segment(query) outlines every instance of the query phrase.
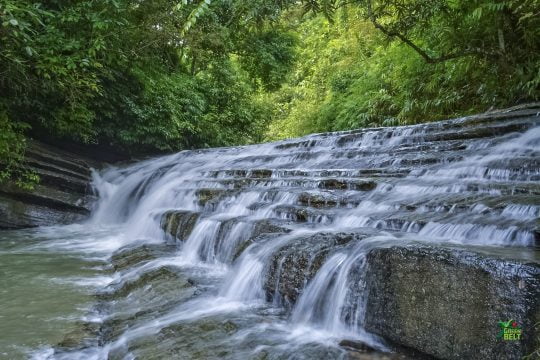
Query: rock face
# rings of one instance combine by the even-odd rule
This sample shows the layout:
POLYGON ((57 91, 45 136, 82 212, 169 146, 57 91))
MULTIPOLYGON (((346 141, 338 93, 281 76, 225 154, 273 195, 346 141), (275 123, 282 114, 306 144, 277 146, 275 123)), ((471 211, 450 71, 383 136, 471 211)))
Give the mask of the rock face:
POLYGON ((27 149, 25 159, 27 167, 41 177, 39 183, 32 191, 23 190, 12 184, 7 183, 0 186, 0 229, 15 229, 58 224, 67 224, 83 220, 89 215, 91 204, 94 198, 89 185, 91 178, 91 168, 96 168, 100 165, 92 161, 38 142, 32 142, 27 149))
POLYGON ((366 310, 365 328, 401 345, 407 346, 442 359, 520 359, 540 347, 534 325, 540 321, 540 273, 539 258, 534 262, 526 260, 508 260, 497 256, 460 249, 450 249, 421 246, 395 247, 372 250, 368 256, 367 288, 369 293, 366 310), (500 339, 497 334, 502 330, 498 322, 514 320, 523 331, 522 339, 514 341, 500 339))

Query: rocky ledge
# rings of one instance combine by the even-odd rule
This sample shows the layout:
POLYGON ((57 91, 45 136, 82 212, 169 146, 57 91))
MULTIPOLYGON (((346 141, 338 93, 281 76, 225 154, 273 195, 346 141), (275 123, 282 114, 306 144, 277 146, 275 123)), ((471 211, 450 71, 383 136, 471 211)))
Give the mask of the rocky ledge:
POLYGON ((0 184, 0 229, 14 229, 73 223, 85 219, 90 213, 91 204, 95 197, 92 192, 90 185, 91 177, 91 169, 99 167, 99 163, 39 142, 33 141, 27 149, 25 158, 26 166, 38 175, 40 180, 32 191, 24 190, 11 183, 0 184))

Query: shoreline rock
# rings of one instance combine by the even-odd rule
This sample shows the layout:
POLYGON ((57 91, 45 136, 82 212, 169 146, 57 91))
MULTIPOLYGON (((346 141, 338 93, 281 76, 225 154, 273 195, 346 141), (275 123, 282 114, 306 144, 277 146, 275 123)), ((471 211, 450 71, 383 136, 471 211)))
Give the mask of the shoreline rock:
POLYGON ((89 159, 53 147, 33 140, 29 145, 25 157, 25 166, 39 176, 40 180, 33 190, 24 190, 9 182, 0 185, 0 230, 17 229, 64 224, 76 223, 84 220, 90 215, 92 203, 96 198, 91 189, 91 168, 100 168, 101 164, 89 159))

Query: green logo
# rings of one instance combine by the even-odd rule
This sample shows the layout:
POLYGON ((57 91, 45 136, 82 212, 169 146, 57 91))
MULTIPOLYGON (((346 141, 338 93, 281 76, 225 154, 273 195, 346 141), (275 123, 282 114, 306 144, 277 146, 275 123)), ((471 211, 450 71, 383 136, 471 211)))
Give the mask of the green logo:
POLYGON ((522 330, 516 321, 510 320, 505 322, 501 321, 497 322, 500 328, 500 330, 497 337, 502 339, 506 341, 514 341, 521 340, 522 334, 522 330))

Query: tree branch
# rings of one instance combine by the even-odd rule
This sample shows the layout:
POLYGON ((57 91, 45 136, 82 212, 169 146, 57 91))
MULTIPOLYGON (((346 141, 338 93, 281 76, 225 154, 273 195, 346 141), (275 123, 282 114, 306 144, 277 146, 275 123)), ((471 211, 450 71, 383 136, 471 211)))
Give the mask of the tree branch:
POLYGON ((366 0, 367 5, 368 17, 374 26, 376 28, 389 37, 393 37, 397 38, 411 48, 421 56, 426 62, 431 64, 438 63, 457 58, 466 56, 477 55, 482 55, 484 56, 489 54, 479 49, 469 49, 436 57, 431 57, 428 53, 402 34, 398 32, 389 30, 382 25, 378 22, 376 17, 373 13, 372 9, 371 0, 366 0))

